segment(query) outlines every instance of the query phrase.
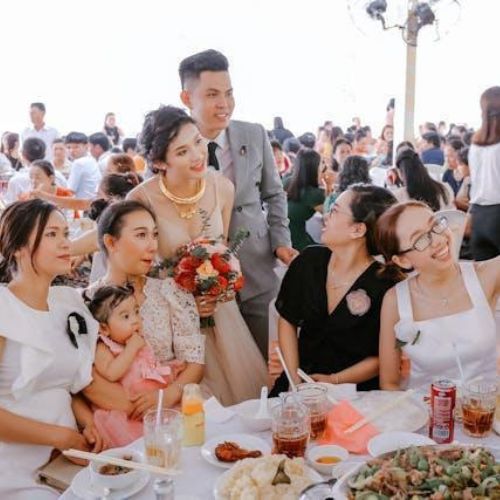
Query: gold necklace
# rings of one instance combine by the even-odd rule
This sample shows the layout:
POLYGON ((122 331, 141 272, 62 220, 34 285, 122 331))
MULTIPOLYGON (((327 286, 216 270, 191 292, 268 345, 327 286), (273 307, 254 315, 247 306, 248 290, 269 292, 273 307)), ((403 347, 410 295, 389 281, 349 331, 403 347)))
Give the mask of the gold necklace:
POLYGON ((353 284, 356 279, 374 262, 370 260, 368 264, 362 267, 363 271, 360 273, 352 273, 349 277, 349 281, 347 281, 335 284, 333 278, 332 280, 333 269, 331 265, 328 268, 328 272, 329 276, 327 278, 327 288, 334 290, 347 287, 353 284))
POLYGON ((159 180, 159 186, 163 195, 173 203, 180 217, 184 219, 191 219, 195 215, 197 207, 196 206, 205 193, 206 185, 205 179, 200 180, 200 187, 198 191, 194 196, 187 198, 182 198, 177 196, 170 192, 165 184, 164 178, 160 177, 159 180), (190 206, 186 208, 182 208, 180 207, 190 206))

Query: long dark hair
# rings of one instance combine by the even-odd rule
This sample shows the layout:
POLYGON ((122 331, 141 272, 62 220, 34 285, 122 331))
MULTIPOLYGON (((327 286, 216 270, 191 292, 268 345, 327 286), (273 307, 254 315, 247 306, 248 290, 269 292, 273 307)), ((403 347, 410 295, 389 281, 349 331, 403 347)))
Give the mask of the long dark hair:
POLYGON ((0 218, 0 281, 5 282, 10 281, 14 273, 18 270, 16 257, 15 254, 20 250, 28 246, 32 234, 35 234, 34 242, 31 251, 31 262, 36 272, 33 260, 41 242, 42 236, 50 216, 55 211, 60 211, 55 205, 40 199, 34 199, 32 200, 15 202, 7 207, 2 214, 0 218))
POLYGON ((371 184, 371 179, 369 175, 369 167, 366 159, 357 155, 351 155, 346 158, 342 169, 339 175, 339 181, 338 192, 342 192, 348 189, 352 185, 358 183, 371 184))
POLYGON ((172 106, 161 106, 156 110, 150 111, 146 116, 139 139, 140 152, 146 160, 149 168, 153 173, 157 174, 161 171, 153 166, 155 161, 164 161, 169 145, 177 136, 182 126, 189 123, 195 124, 194 120, 182 109, 172 106))
POLYGON ((480 128, 473 136, 472 143, 480 146, 484 146, 496 144, 500 142, 500 86, 496 86, 488 89, 482 94, 480 101, 482 113, 482 123, 480 128))
POLYGON ((396 164, 403 176, 406 189, 409 197, 414 200, 422 201, 428 204, 433 211, 437 211, 441 208, 440 201, 440 196, 447 205, 449 201, 448 194, 444 186, 440 183, 432 179, 419 157, 417 153, 407 148, 399 153, 396 164))
POLYGON ((124 218, 128 215, 135 212, 142 211, 149 213, 154 221, 156 221, 155 215, 151 208, 141 202, 133 200, 124 200, 112 204, 106 208, 100 217, 97 225, 98 233, 98 240, 99 246, 103 252, 107 255, 108 253, 103 241, 105 235, 110 235, 116 238, 119 238, 124 224, 124 218))
POLYGON ((300 151, 294 161, 293 177, 286 191, 287 191, 288 199, 292 201, 300 201, 303 190, 307 187, 318 187, 319 166, 321 161, 321 156, 315 151, 311 149, 305 149, 300 151))

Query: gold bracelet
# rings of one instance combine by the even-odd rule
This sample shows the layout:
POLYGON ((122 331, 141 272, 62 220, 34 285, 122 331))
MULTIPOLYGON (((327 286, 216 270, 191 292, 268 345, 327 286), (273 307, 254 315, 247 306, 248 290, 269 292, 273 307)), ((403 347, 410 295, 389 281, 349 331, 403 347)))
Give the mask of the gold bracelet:
POLYGON ((338 374, 332 374, 331 373, 330 378, 333 384, 338 385, 340 383, 340 379, 338 374))
POLYGON ((172 381, 172 385, 176 386, 180 391, 181 395, 183 393, 184 385, 186 385, 179 382, 174 381, 173 383, 172 381))

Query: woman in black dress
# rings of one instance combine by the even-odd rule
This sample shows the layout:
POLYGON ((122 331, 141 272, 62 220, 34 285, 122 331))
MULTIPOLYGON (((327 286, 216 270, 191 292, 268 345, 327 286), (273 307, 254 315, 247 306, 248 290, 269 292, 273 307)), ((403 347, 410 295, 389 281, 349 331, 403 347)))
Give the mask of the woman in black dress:
MULTIPOLYGON (((359 390, 379 389, 378 372, 378 347, 381 303, 385 292, 395 284, 395 280, 378 277, 378 271, 381 266, 372 256, 378 254, 374 236, 376 220, 386 209, 396 201, 392 194, 384 188, 356 183, 340 195, 325 218, 325 227, 322 234, 322 243, 326 246, 309 246, 292 263, 284 278, 275 306, 279 314, 279 345, 296 384, 302 382, 296 374, 298 366, 317 381, 337 384, 344 383, 357 383, 359 390)), ((286 377, 282 373, 271 392, 275 395, 288 389, 286 377)))

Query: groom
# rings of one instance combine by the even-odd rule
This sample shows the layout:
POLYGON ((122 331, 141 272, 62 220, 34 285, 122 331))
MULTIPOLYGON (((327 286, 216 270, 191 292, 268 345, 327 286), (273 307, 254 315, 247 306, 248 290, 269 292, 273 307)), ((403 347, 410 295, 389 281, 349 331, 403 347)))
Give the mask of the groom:
POLYGON ((277 296, 279 280, 273 270, 276 265, 276 257, 288 266, 297 253, 291 246, 287 214, 287 200, 280 180, 266 132, 261 125, 231 120, 235 104, 228 66, 228 59, 222 54, 214 50, 207 50, 188 57, 181 62, 179 72, 182 87, 181 98, 184 105, 188 107, 202 134, 208 140, 209 164, 228 178, 235 184, 235 200, 229 230, 229 239, 233 238, 239 228, 247 229, 250 233, 249 239, 245 241, 239 255, 246 283, 240 294, 240 310, 263 355, 267 360, 268 336, 268 318, 269 302, 277 296), (262 210, 264 205, 268 215, 262 210))

